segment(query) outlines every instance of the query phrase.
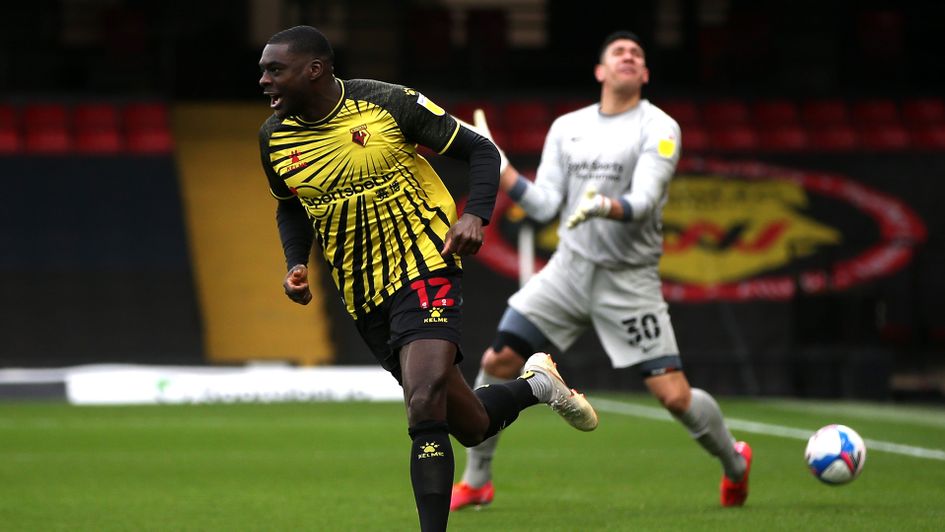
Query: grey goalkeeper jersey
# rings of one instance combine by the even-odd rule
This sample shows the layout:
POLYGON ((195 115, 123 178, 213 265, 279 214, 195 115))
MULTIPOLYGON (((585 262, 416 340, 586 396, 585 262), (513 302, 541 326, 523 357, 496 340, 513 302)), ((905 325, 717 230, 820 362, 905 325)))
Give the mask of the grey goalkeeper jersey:
POLYGON ((529 184, 517 201, 531 217, 541 222, 547 222, 560 212, 559 245, 605 267, 657 265, 662 253, 662 210, 668 198, 668 188, 679 158, 681 135, 677 122, 659 108, 644 99, 636 107, 618 115, 603 115, 595 104, 561 116, 552 125, 545 142, 535 182, 529 184), (632 219, 621 221, 593 217, 570 230, 565 222, 574 211, 584 190, 593 185, 602 194, 631 207, 632 219))

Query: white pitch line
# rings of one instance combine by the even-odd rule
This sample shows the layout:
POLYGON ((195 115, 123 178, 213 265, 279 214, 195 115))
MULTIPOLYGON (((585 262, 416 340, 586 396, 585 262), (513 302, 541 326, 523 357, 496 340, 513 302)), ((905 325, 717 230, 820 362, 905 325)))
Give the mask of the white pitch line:
MULTIPOLYGON (((592 403, 597 410, 606 412, 633 416, 665 421, 674 421, 671 415, 662 408, 651 407, 598 398, 592 398, 592 403)), ((813 431, 765 423, 726 417, 726 423, 730 428, 747 432, 804 440, 808 440, 813 431)), ((876 440, 865 439, 868 450, 876 450, 914 457, 945 461, 945 451, 876 440)))

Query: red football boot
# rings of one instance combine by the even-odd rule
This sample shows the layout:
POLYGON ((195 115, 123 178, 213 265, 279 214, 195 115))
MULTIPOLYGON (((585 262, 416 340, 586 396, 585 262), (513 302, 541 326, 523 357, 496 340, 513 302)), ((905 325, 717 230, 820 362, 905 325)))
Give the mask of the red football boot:
POLYGON ((464 482, 460 482, 453 485, 451 496, 450 510, 455 511, 470 505, 478 507, 491 503, 494 497, 495 489, 491 480, 479 488, 474 488, 464 482))
POLYGON ((723 507, 743 506, 748 496, 748 485, 749 477, 752 461, 752 450, 747 442, 740 441, 733 444, 737 453, 743 456, 746 462, 746 468, 741 480, 737 482, 731 480, 723 473, 720 489, 721 503, 723 507))

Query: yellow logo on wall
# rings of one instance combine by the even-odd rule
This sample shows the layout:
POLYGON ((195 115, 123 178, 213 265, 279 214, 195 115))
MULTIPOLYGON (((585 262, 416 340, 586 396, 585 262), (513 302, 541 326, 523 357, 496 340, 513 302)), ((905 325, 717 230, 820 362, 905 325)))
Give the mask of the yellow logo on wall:
POLYGON ((664 210, 664 254, 661 264, 661 274, 681 282, 702 284, 734 281, 785 265, 792 261, 815 253, 819 247, 838 244, 842 241, 839 231, 802 214, 809 202, 807 192, 799 183, 785 180, 747 181, 717 176, 678 176, 670 183, 670 198, 664 210))
MULTIPOLYGON (((926 241, 927 230, 922 219, 903 201, 842 175, 798 170, 752 161, 729 161, 698 157, 681 159, 676 177, 670 182, 669 199, 662 214, 664 250, 660 264, 664 296, 668 301, 755 300, 784 301, 799 292, 810 294, 843 290, 894 273, 910 263, 916 247, 926 241)), ((484 228, 490 243, 476 257, 499 273, 515 279, 519 276, 520 257, 514 240, 526 218, 525 213, 505 195, 498 196, 494 218, 500 221, 484 228)), ((557 244, 557 221, 535 226, 534 242, 540 254, 534 258, 534 271, 540 270, 557 244)))

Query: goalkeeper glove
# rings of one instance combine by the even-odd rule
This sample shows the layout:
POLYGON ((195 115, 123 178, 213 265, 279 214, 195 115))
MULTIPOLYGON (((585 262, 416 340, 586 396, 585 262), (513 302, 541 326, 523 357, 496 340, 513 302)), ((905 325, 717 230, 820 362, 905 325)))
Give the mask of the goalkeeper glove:
POLYGON ((613 200, 608 197, 599 194, 594 186, 588 186, 585 190, 574 212, 567 220, 567 228, 570 229, 585 221, 591 217, 605 217, 609 215, 612 206, 613 200))

